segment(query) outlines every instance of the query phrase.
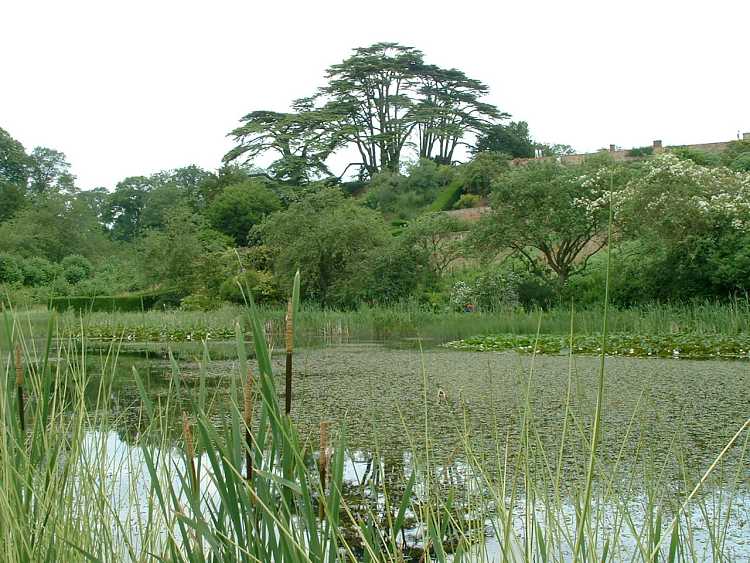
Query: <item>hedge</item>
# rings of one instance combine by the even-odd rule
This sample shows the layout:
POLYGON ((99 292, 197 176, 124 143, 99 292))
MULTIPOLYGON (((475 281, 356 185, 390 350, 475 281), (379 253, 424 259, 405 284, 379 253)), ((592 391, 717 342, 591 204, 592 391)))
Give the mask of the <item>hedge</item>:
POLYGON ((49 308, 61 312, 72 310, 79 312, 136 312, 148 310, 164 304, 179 304, 179 296, 174 291, 153 292, 115 296, 63 296, 50 298, 49 308))

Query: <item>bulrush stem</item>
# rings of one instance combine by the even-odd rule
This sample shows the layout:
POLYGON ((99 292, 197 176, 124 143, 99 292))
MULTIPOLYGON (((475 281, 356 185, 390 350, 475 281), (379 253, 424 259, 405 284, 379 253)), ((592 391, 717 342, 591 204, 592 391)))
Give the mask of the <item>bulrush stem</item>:
POLYGON ((292 399, 292 365, 293 343, 293 304, 292 299, 289 299, 286 318, 286 377, 285 410, 286 415, 289 415, 291 411, 292 399))
POLYGON ((243 388, 244 396, 244 420, 245 426, 246 454, 246 478, 249 484, 252 485, 253 475, 253 461, 252 457, 253 447, 252 431, 253 407, 253 386, 254 380, 252 371, 249 367, 247 378, 243 388))
POLYGON ((18 401, 18 410, 20 425, 22 433, 25 433, 25 421, 23 388, 24 382, 24 370, 22 360, 22 352, 20 344, 17 344, 15 350, 15 359, 16 381, 18 401))
POLYGON ((320 517, 322 520, 325 516, 325 503, 328 463, 328 433, 330 423, 327 421, 320 421, 320 448, 319 467, 321 487, 321 498, 319 503, 320 511, 320 517))
POLYGON ((198 477, 195 462, 195 448, 193 438, 192 430, 186 413, 183 411, 182 415, 183 429, 183 435, 188 466, 190 471, 190 476, 194 495, 198 493, 198 477))

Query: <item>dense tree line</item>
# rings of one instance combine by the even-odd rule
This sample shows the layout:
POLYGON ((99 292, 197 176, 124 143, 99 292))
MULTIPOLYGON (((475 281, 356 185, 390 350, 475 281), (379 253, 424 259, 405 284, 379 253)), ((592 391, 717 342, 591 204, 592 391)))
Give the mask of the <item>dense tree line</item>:
POLYGON ((329 308, 415 301, 427 307, 492 308, 521 304, 545 306, 574 299, 585 304, 602 300, 608 254, 611 259, 610 292, 614 301, 624 306, 656 300, 725 299, 747 294, 750 284, 750 141, 735 141, 721 154, 674 147, 664 153, 615 162, 606 152, 569 165, 557 157, 572 152, 567 145, 542 145, 531 138, 528 126, 483 101, 487 87, 459 71, 426 64, 420 51, 391 43, 363 48, 326 72, 326 84, 308 98, 295 101, 290 112, 252 111, 232 133, 238 144, 217 171, 192 166, 124 179, 111 188, 80 189, 63 152, 39 146, 28 150, 0 128, 0 285, 6 298, 43 304, 52 295, 109 295, 162 290, 175 297, 164 305, 209 308, 244 299, 240 287, 249 287, 259 302, 278 303, 297 269, 302 269, 304 298, 329 308), (347 179, 333 175, 326 161, 339 149, 360 155, 347 179), (448 210, 481 207, 481 220, 468 222, 448 210), (259 160, 273 152, 276 156, 269 166, 260 169, 259 160))

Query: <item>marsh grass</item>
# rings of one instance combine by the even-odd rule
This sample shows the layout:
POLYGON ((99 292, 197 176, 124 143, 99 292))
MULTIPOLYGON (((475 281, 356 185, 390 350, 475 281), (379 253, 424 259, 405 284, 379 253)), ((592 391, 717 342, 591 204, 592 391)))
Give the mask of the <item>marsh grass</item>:
MULTIPOLYGON (((322 310, 310 305, 296 306, 299 312, 295 321, 295 334, 299 342, 304 344, 319 340, 334 342, 354 340, 379 340, 397 338, 421 338, 426 345, 488 334, 534 335, 541 317, 542 333, 564 336, 569 333, 570 311, 567 305, 543 311, 517 309, 485 313, 464 313, 449 311, 430 311, 411 302, 391 307, 363 307, 355 311, 322 310)), ((153 311, 142 313, 92 313, 81 317, 71 312, 58 316, 59 335, 79 337, 84 335, 90 340, 122 341, 126 343, 194 343, 199 346, 201 341, 225 342, 232 347, 236 320, 245 316, 242 307, 225 307, 211 312, 153 311)), ((750 334, 750 306, 747 300, 739 299, 726 303, 659 304, 622 310, 609 309, 609 333, 635 335, 667 335, 678 334, 734 336, 750 334)), ((257 313, 272 344, 282 344, 285 333, 286 308, 258 308, 257 313)), ((589 308, 575 311, 574 319, 577 336, 597 335, 601 333, 601 309, 589 308)), ((50 315, 45 309, 33 309, 18 313, 24 331, 39 334, 45 331, 50 315)), ((245 323, 242 328, 249 337, 251 330, 245 323)), ((2 334, 4 329, 0 327, 0 340, 8 340, 2 334)))
MULTIPOLYGON (((140 395, 131 410, 137 411, 139 434, 135 447, 122 449, 107 430, 116 420, 109 403, 119 348, 114 342, 102 356, 102 377, 97 378, 92 407, 85 337, 60 337, 58 321, 49 318, 44 338, 38 338, 30 319, 5 311, 5 376, 2 381, 0 456, 0 556, 5 561, 242 561, 265 562, 401 561, 696 561, 728 559, 727 529, 737 517, 737 503, 746 495, 748 422, 739 429, 698 479, 685 470, 683 492, 676 495, 657 466, 640 481, 621 483, 619 463, 605 464, 597 450, 605 367, 603 354, 595 412, 583 417, 570 407, 573 383, 569 376, 563 434, 558 451, 545 448, 533 403, 534 363, 527 373, 520 428, 519 455, 510 456, 508 441, 498 436, 496 452, 476 451, 464 409, 459 403, 455 423, 463 439, 451 462, 433 458, 429 444, 441 438, 430 426, 433 390, 423 367, 424 441, 410 435, 412 451, 401 475, 390 474, 379 461, 356 487, 344 478, 349 462, 345 428, 321 424, 320 437, 302 435, 280 405, 262 316, 250 302, 241 322, 250 331, 257 372, 252 378, 245 332, 235 318, 236 365, 228 384, 230 401, 219 420, 208 415, 213 383, 207 376, 208 349, 205 344, 197 392, 187 389, 173 355, 170 393, 154 402, 136 369, 133 373, 140 395), (589 452, 583 483, 568 483, 558 461, 567 455, 565 434, 589 452), (19 420, 14 350, 21 349, 25 367, 26 429, 19 420), (165 438, 170 413, 178 409, 182 422, 183 443, 177 448, 165 438), (733 450, 740 463, 726 467, 723 460, 733 450)), ((571 341, 578 316, 569 314, 567 323, 571 341)), ((623 429, 623 450, 630 442, 629 429, 623 429)), ((539 336, 544 318, 537 316, 535 332, 539 336)))

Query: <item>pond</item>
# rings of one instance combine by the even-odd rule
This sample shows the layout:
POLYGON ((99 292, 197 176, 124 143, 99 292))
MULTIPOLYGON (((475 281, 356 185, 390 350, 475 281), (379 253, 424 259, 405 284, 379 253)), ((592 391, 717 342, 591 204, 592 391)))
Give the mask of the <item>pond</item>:
MULTIPOLYGON (((517 528, 522 529, 527 500, 524 477, 534 477, 537 482, 554 481, 563 514, 575 521, 575 495, 585 480, 596 401, 600 359, 592 356, 532 356, 506 352, 464 352, 408 341, 390 342, 355 342, 308 346, 295 353, 292 415, 304 440, 315 450, 321 421, 329 421, 334 433, 344 432, 347 448, 346 480, 355 488, 377 467, 396 482, 406 480, 415 457, 426 457, 441 478, 468 485, 467 474, 475 463, 504 483, 506 496, 518 488, 512 508, 517 528)), ((750 363, 739 361, 700 361, 612 357, 605 360, 601 447, 595 488, 636 507, 630 514, 638 519, 649 495, 669 509, 674 511, 750 415, 750 363)), ((181 442, 181 410, 190 410, 190 393, 198 393, 200 348, 183 347, 174 366, 156 344, 121 354, 111 388, 111 426, 106 436, 120 456, 136 444, 142 420, 139 415, 140 395, 131 372, 134 368, 142 375, 148 394, 158 407, 170 403, 168 423, 163 429, 166 442, 177 448, 181 442)), ((687 515, 696 520, 695 542, 699 545, 712 543, 707 505, 719 515, 727 512, 722 549, 733 558, 750 557, 747 523, 750 519, 750 471, 745 450, 747 439, 745 434, 722 458, 697 495, 708 500, 687 515)), ((239 376, 229 343, 213 347, 214 359, 207 363, 208 412, 219 422, 239 376)), ((277 389, 283 389, 284 356, 275 354, 271 357, 278 376, 277 389)), ((491 561, 497 553, 497 542, 488 526, 486 546, 491 561)), ((92 374, 102 370, 95 351, 90 353, 92 374)), ((623 532, 621 541, 636 543, 623 532)), ((608 500, 598 508, 606 515, 608 500)))

